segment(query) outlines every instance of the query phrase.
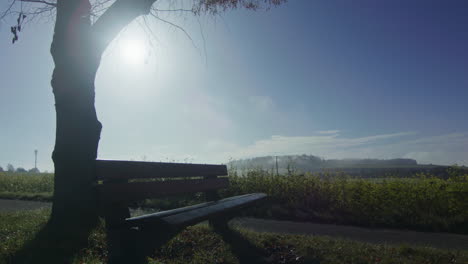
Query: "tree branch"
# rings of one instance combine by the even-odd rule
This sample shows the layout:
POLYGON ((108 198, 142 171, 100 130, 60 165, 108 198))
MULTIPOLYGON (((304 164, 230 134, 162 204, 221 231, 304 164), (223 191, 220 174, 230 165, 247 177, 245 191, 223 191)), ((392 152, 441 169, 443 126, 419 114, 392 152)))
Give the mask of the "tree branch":
POLYGON ((181 8, 175 9, 163 9, 153 8, 151 9, 157 12, 186 12, 193 13, 194 11, 195 10, 189 9, 185 9, 181 8))
POLYGON ((0 16, 0 20, 2 19, 11 13, 11 10, 15 3, 15 1, 12 1, 8 7, 0 16))
POLYGON ((109 44, 118 34, 126 26, 138 17, 149 13, 153 4, 157 0, 116 0, 97 20, 92 27, 92 34, 96 42, 98 54, 101 55, 109 44))
POLYGON ((39 3, 48 5, 56 7, 58 5, 55 3, 49 2, 42 0, 18 0, 21 2, 39 3))
POLYGON ((161 18, 153 14, 151 15, 158 20, 159 20, 172 26, 178 29, 183 32, 186 36, 192 43, 195 47, 197 47, 196 46, 193 40, 186 30, 182 27, 174 23, 167 20, 161 18))

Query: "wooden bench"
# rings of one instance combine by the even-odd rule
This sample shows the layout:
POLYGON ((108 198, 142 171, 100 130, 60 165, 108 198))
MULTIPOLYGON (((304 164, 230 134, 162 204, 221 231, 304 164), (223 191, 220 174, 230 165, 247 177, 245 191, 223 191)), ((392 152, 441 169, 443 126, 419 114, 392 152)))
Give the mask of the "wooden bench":
POLYGON ((156 248, 162 245, 185 227, 207 220, 216 231, 221 231, 227 228, 227 221, 242 209, 252 205, 256 202, 265 198, 267 194, 255 193, 220 199, 217 190, 228 187, 229 183, 226 165, 189 164, 149 162, 97 160, 96 165, 97 186, 102 215, 105 219, 109 254, 107 263, 146 263, 146 257, 156 248), (129 204, 139 200, 191 193, 204 192, 207 202, 199 204, 135 217, 130 217, 129 204))

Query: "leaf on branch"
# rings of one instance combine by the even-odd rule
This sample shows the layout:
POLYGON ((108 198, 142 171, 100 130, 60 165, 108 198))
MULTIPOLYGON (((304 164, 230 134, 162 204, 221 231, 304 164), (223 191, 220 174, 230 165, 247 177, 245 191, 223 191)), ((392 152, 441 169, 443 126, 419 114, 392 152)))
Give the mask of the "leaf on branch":
POLYGON ((18 33, 21 32, 22 27, 22 23, 23 23, 26 17, 26 15, 21 12, 20 12, 16 21, 17 23, 17 25, 11 27, 11 32, 13 35, 12 41, 13 45, 17 40, 18 42, 19 36, 18 38, 18 33))
POLYGON ((261 9, 269 10, 272 7, 278 6, 288 1, 286 0, 198 0, 194 5, 193 12, 197 14, 204 13, 219 14, 217 13, 223 12, 229 9, 243 8, 255 11, 261 9))

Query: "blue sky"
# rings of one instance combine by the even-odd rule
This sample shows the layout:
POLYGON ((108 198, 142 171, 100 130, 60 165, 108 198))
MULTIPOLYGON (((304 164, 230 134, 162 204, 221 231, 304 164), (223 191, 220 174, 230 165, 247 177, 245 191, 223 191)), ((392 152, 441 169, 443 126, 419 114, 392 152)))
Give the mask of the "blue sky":
MULTIPOLYGON (((96 106, 103 128, 98 158, 213 163, 225 162, 232 158, 288 154, 312 154, 327 158, 414 158, 421 163, 468 165, 468 125, 466 121, 468 90, 468 2, 462 0, 444 1, 386 1, 364 0, 355 1, 335 0, 309 1, 291 0, 286 4, 267 12, 233 11, 216 18, 205 16, 199 18, 173 13, 163 16, 184 28, 193 41, 181 31, 164 23, 148 18, 146 28, 140 20, 128 26, 105 52, 96 80, 96 106), (128 39, 141 43, 143 53, 126 55, 128 39)), ((8 163, 27 168, 34 167, 34 148, 39 150, 38 169, 51 171, 53 167, 50 157, 54 144, 55 116, 50 80, 53 65, 49 52, 53 23, 45 19, 25 26, 18 43, 11 45, 10 21, 3 21, 0 27, 0 77, 2 81, 0 101, 0 166, 5 168, 8 163)))

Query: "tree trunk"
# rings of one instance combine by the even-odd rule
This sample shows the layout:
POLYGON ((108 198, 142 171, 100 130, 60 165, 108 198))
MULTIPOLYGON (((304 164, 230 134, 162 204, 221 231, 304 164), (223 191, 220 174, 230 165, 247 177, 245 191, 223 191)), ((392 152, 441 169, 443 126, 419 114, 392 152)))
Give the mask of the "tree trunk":
POLYGON ((13 263, 69 263, 74 254, 87 245, 89 233, 96 225, 98 218, 98 203, 95 188, 95 163, 102 125, 96 117, 95 102, 95 77, 100 63, 101 55, 107 46, 120 31, 124 27, 140 15, 147 14, 154 0, 118 0, 112 4, 96 23, 91 25, 90 14, 91 6, 89 0, 58 0, 56 8, 57 13, 51 51, 55 66, 51 83, 55 99, 56 115, 56 138, 54 151, 52 156, 55 168, 54 194, 51 218, 48 223, 37 235, 34 240, 28 243, 15 257, 13 263))
POLYGON ((56 137, 55 148, 52 156, 55 167, 55 174, 54 197, 52 212, 52 220, 56 223, 73 221, 75 217, 81 221, 89 214, 94 214, 96 202, 93 185, 95 180, 94 169, 101 129, 101 125, 97 118, 94 105, 94 85, 91 80, 94 80, 94 74, 90 72, 77 72, 81 67, 90 66, 78 64, 73 66, 64 67, 56 66, 53 76, 52 85, 55 97, 56 109, 56 137), (83 83, 83 79, 89 80, 83 83))
POLYGON ((95 180, 94 166, 97 155, 98 144, 100 137, 101 125, 97 118, 94 104, 95 92, 94 82, 100 59, 96 53, 92 43, 90 16, 90 4, 88 0, 83 0, 69 1, 58 1, 57 12, 57 17, 51 51, 55 66, 51 82, 55 99, 56 115, 56 137, 55 146, 52 157, 55 165, 55 174, 54 197, 50 223, 57 231, 75 228, 91 229, 97 221, 97 205, 95 191, 93 187, 95 180))
POLYGON ((51 47, 51 52, 55 65, 51 83, 55 99, 56 115, 56 138, 54 151, 52 156, 55 168, 54 193, 51 218, 45 227, 21 250, 14 256, 13 263, 70 263, 74 255, 81 249, 87 246, 89 233, 96 226, 98 218, 98 204, 94 186, 95 178, 95 163, 101 130, 101 124, 97 118, 94 104, 95 92, 94 82, 100 59, 100 53, 93 41, 90 18, 90 0, 58 0, 57 5, 57 14, 53 40, 51 47))

